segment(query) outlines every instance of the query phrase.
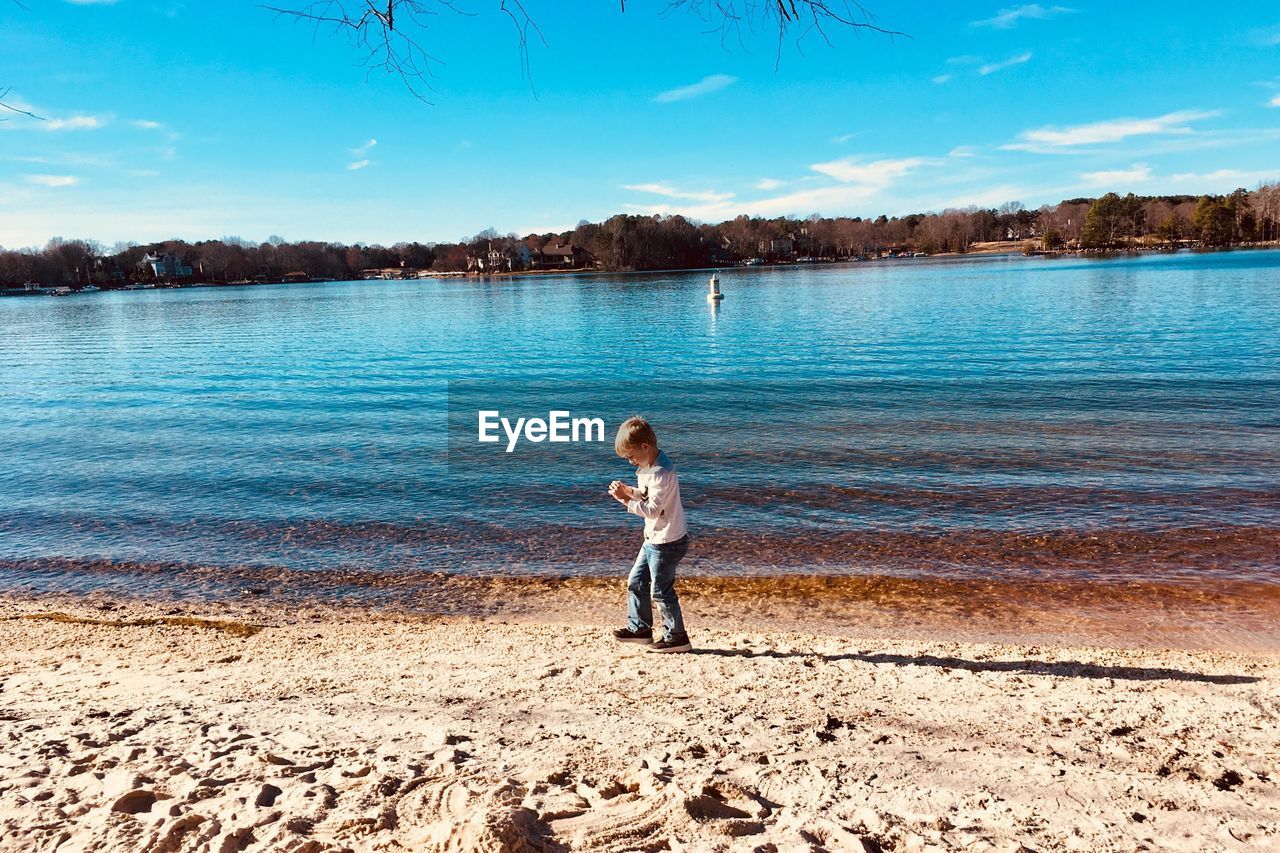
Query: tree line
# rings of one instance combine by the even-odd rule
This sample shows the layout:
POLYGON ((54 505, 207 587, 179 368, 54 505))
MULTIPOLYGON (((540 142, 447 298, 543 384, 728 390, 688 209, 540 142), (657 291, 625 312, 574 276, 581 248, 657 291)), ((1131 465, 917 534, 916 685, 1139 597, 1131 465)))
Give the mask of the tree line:
MULTIPOLYGON (((1089 202, 1076 243, 1083 248, 1119 248, 1154 244, 1163 245, 1192 242, 1211 247, 1222 247, 1244 243, 1269 242, 1280 239, 1280 184, 1269 182, 1251 193, 1241 188, 1225 196, 1200 196, 1138 197, 1131 193, 1123 197, 1113 192, 1089 202)), ((1043 233, 1044 248, 1051 249, 1067 245, 1069 236, 1053 219, 1043 233)))
POLYGON ((609 271, 673 269, 728 265, 755 257, 774 262, 804 257, 838 259, 881 256, 887 253, 965 253, 981 242, 1020 241, 1023 248, 1048 251, 1195 245, 1217 247, 1280 240, 1280 182, 1222 195, 1121 196, 1110 192, 1098 198, 1077 198, 1031 210, 1014 201, 995 208, 972 207, 896 217, 740 217, 717 224, 698 223, 681 216, 616 215, 598 223, 583 221, 571 231, 524 235, 500 234, 492 228, 457 243, 398 243, 391 246, 305 241, 291 243, 275 236, 260 244, 232 237, 194 242, 171 240, 142 245, 118 244, 109 249, 92 240, 53 238, 42 248, 0 250, 0 286, 17 287, 28 281, 54 285, 113 287, 167 277, 143 259, 166 255, 191 269, 185 280, 218 283, 285 280, 289 278, 352 279, 380 272, 388 275, 466 271, 478 257, 497 251, 513 259, 511 266, 551 245, 570 245, 585 250, 593 267, 609 271))

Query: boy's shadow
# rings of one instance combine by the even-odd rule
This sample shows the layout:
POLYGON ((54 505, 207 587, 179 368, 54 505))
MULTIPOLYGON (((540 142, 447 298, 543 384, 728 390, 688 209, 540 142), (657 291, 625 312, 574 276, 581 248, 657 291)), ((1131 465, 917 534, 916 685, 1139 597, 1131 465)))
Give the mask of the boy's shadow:
POLYGON ((844 660, 855 660, 876 664, 886 663, 898 666, 931 666, 949 669, 962 669, 974 672, 1011 672, 1032 675, 1112 679, 1142 681, 1169 680, 1227 685, 1258 683, 1262 678, 1240 675, 1215 675, 1165 668, 1110 666, 1072 661, 1049 662, 1030 660, 1008 661, 976 661, 960 658, 929 655, 905 655, 874 653, 855 653, 828 655, 811 652, 754 651, 743 649, 695 649, 691 653, 728 657, 815 658, 828 662, 844 660))

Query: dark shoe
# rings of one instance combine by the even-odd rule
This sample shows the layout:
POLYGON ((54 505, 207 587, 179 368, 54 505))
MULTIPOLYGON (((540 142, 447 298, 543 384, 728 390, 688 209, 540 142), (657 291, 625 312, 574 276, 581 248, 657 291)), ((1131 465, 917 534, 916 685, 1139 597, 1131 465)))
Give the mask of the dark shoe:
POLYGON ((652 629, 648 628, 637 631, 632 631, 627 628, 620 628, 613 631, 614 638, 620 641, 625 642, 641 643, 648 644, 652 642, 652 629))
POLYGON ((691 651, 692 646, 687 634, 673 634, 666 638, 652 643, 648 650, 657 653, 679 653, 691 651))

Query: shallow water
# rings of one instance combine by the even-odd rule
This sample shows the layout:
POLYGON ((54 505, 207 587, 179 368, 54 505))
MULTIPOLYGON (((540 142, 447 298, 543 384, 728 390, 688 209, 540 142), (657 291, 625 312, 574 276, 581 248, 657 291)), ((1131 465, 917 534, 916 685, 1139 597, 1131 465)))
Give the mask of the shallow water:
POLYGON ((1280 582, 1280 251, 1123 258, 922 260, 724 272, 722 306, 706 304, 706 273, 209 288, 0 300, 0 589, 167 589, 208 595, 243 586, 245 571, 282 572, 324 597, 350 572, 411 578, 415 573, 608 577, 628 568, 639 526, 603 493, 609 480, 630 475, 610 447, 615 424, 636 411, 651 416, 679 472, 695 544, 684 572, 704 576, 810 575, 997 582, 1009 594, 1030 583, 1146 583, 1200 588, 1280 582), (606 421, 605 443, 493 445, 476 442, 476 411, 490 408, 526 418, 560 408, 606 421))

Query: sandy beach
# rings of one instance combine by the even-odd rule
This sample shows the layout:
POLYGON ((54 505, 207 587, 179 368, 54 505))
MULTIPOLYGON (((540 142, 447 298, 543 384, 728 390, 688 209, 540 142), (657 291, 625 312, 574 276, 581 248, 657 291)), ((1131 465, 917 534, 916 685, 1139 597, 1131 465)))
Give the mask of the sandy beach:
POLYGON ((1002 644, 792 630, 697 626, 694 655, 657 655, 606 640, 603 617, 593 611, 575 623, 526 612, 520 618, 412 615, 326 608, 11 597, 0 601, 0 739, 0 848, 17 851, 444 850, 1268 850, 1280 846, 1280 657, 1274 654, 1002 644))

